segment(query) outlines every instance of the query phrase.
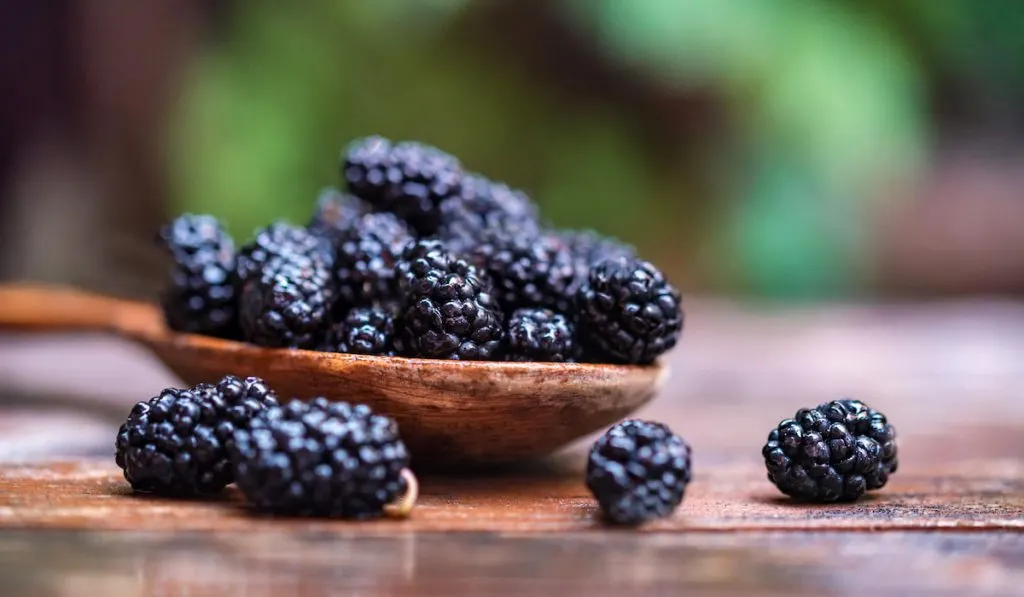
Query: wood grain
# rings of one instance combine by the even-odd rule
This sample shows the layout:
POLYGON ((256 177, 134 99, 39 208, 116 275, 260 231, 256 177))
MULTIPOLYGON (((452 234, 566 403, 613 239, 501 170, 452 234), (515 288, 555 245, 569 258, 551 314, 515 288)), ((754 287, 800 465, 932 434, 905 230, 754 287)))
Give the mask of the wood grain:
POLYGON ((687 337, 666 363, 674 372, 658 397, 637 414, 668 423, 695 447, 695 479, 674 518, 633 531, 603 527, 580 479, 588 436, 554 459, 465 478, 423 476, 424 498, 410 520, 367 522, 275 520, 250 515, 232 490, 213 502, 184 502, 132 497, 112 462, 112 437, 132 403, 173 381, 138 349, 92 337, 0 337, 0 461, 29 454, 36 462, 0 465, 0 595, 35 596, 420 595, 722 595, 792 596, 1020 595, 1024 580, 1024 401, 1019 400, 1024 382, 1024 305, 977 303, 754 310, 719 301, 690 301, 687 337), (901 468, 884 490, 854 505, 796 506, 781 498, 764 478, 758 454, 769 428, 799 408, 844 395, 861 398, 886 412, 899 430, 901 468), (26 393, 14 408, 3 405, 13 384, 26 393), (55 456, 94 454, 97 458, 54 461, 55 456))
MULTIPOLYGON (((117 469, 109 462, 85 461, 49 464, 0 467, 0 528, 62 528, 158 531, 180 530, 250 532, 285 529, 368 534, 469 531, 486 532, 572 532, 604 529, 595 504, 581 481, 582 473, 565 465, 533 471, 460 478, 425 477, 421 483, 421 498, 411 520, 358 522, 322 520, 278 520, 252 515, 232 487, 212 501, 184 501, 132 495, 117 469)), ((688 531, 699 532, 845 530, 862 531, 955 529, 961 531, 1003 530, 1024 532, 1024 465, 1010 461, 972 462, 896 476, 886 488, 854 504, 809 506, 795 504, 777 493, 756 468, 730 467, 703 472, 689 491, 683 505, 673 517, 641 527, 642 532, 688 531)))
POLYGON ((41 287, 0 286, 0 328, 37 331, 84 330, 113 332, 144 346, 188 384, 216 381, 227 375, 256 375, 266 380, 281 396, 308 399, 319 396, 363 403, 398 420, 404 440, 420 467, 437 469, 510 462, 546 455, 576 439, 612 424, 651 400, 669 373, 661 363, 650 366, 624 366, 591 364, 475 362, 377 357, 284 349, 266 349, 244 343, 170 331, 156 306, 67 290, 41 287))

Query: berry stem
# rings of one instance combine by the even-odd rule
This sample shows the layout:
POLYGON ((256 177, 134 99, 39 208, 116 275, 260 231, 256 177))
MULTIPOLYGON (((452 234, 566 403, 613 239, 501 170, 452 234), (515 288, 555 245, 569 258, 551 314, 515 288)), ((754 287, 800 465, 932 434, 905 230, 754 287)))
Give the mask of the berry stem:
POLYGON ((384 510, 385 514, 394 518, 408 518, 416 504, 419 492, 418 481, 411 469, 406 468, 401 471, 402 478, 406 481, 407 489, 404 495, 394 503, 385 506, 384 510))

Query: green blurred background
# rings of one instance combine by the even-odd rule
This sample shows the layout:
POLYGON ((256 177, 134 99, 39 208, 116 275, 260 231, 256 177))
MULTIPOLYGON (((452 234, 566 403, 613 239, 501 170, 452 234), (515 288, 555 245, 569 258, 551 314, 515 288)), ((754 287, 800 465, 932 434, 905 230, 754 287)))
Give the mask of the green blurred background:
MULTIPOLYGON (((428 142, 458 155, 468 167, 528 191, 556 225, 592 228, 626 239, 666 270, 685 291, 790 300, 906 295, 1015 294, 1024 291, 1024 117, 1024 4, 1018 0, 441 0, 180 2, 154 0, 141 7, 101 2, 63 2, 63 12, 15 7, 6 22, 43 23, 42 68, 51 65, 55 82, 24 101, 25 109, 43 124, 15 138, 5 186, 7 257, 4 276, 49 278, 148 293, 150 236, 161 220, 186 209, 224 217, 240 240, 277 216, 304 223, 319 188, 338 183, 338 151, 352 138, 373 133, 428 142), (47 93, 63 97, 45 112, 47 93)), ((23 85, 29 65, 12 57, 8 78, 23 85)), ((35 45, 14 41, 7 47, 27 54, 35 45)))

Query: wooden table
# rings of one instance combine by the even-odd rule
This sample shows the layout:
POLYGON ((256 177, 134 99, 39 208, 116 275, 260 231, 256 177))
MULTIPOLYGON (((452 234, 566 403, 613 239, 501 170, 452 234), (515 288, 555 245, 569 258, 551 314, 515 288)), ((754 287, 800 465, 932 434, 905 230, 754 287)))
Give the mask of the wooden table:
POLYGON ((110 456, 115 429, 132 404, 174 381, 153 362, 125 345, 104 339, 2 337, 0 345, 0 471, 0 595, 479 595, 502 594, 617 595, 630 594, 757 595, 1024 595, 1024 305, 990 303, 755 310, 717 301, 691 301, 685 344, 672 355, 673 378, 662 395, 640 415, 665 421, 687 438, 695 449, 695 479, 675 517, 632 531, 603 528, 582 482, 582 458, 588 439, 549 460, 473 478, 425 478, 420 502, 411 520, 358 523, 258 518, 247 512, 233 489, 215 502, 187 502, 131 497, 110 456), (884 490, 856 504, 809 507, 790 504, 765 480, 759 452, 768 429, 797 408, 844 395, 859 397, 885 411, 900 431, 901 469, 884 490))

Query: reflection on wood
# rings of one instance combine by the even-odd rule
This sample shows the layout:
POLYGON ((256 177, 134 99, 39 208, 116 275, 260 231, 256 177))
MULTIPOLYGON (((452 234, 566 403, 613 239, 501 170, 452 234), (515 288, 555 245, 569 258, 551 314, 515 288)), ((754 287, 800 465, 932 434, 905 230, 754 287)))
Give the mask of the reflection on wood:
MULTIPOLYGON (((583 486, 580 473, 555 467, 536 472, 513 472, 481 478, 424 478, 419 503, 408 521, 383 520, 368 522, 281 520, 252 516, 245 508, 238 493, 231 487, 212 501, 182 501, 132 495, 115 466, 106 462, 83 461, 39 466, 7 466, 0 469, 0 527, 144 530, 208 530, 245 532, 288 529, 343 533, 388 534, 429 531, 568 532, 601 529, 595 504, 583 486)), ((778 494, 759 470, 736 467, 702 472, 674 517, 642 527, 643 531, 877 530, 896 529, 1024 530, 1024 465, 1011 460, 991 463, 967 462, 935 470, 895 475, 886 488, 856 503, 812 506, 798 505, 778 494)))

